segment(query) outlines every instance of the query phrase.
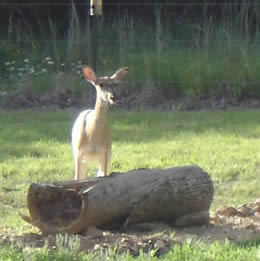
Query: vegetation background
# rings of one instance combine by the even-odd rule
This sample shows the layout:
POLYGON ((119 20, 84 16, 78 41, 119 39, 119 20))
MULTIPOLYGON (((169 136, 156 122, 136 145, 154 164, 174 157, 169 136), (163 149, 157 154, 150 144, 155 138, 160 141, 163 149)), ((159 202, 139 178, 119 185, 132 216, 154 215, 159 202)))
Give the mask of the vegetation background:
POLYGON ((147 1, 103 0, 103 16, 98 18, 89 16, 89 1, 76 0, 36 1, 23 0, 17 1, 11 0, 0 2, 0 70, 1 74, 0 83, 0 90, 4 92, 11 89, 20 89, 24 91, 25 87, 42 94, 58 88, 71 88, 81 95, 82 91, 82 82, 78 76, 81 63, 86 63, 95 67, 98 73, 109 73, 121 66, 129 66, 129 83, 133 89, 139 89, 151 86, 161 89, 167 98, 172 97, 220 97, 224 96, 233 97, 238 99, 259 98, 260 65, 259 50, 260 3, 256 0, 206 0, 166 0, 162 1, 152 0, 147 1))

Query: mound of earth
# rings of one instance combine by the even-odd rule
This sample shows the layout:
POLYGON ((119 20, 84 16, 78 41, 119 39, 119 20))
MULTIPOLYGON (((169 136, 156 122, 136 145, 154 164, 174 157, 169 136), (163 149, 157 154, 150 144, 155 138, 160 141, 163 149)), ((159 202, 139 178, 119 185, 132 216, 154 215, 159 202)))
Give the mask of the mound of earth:
MULTIPOLYGON (((209 225, 193 227, 175 228, 169 226, 161 223, 149 223, 139 224, 120 231, 100 231, 94 235, 92 234, 78 235, 77 239, 80 244, 78 244, 78 250, 88 252, 102 251, 115 248, 118 253, 128 252, 135 256, 139 254, 141 250, 146 253, 151 253, 157 256, 164 254, 175 244, 182 244, 187 240, 194 239, 198 239, 209 243, 218 240, 223 240, 228 239, 237 242, 260 239, 260 198, 253 202, 236 207, 223 207, 211 215, 211 220, 209 225)), ((59 236, 53 236, 44 237, 36 233, 26 233, 18 236, 15 231, 6 230, 0 232, 0 244, 12 244, 20 248, 39 248, 47 246, 52 249, 56 249, 60 247, 61 241, 59 236)), ((73 241, 73 236, 66 236, 62 240, 63 247, 71 247, 70 241, 73 241)))

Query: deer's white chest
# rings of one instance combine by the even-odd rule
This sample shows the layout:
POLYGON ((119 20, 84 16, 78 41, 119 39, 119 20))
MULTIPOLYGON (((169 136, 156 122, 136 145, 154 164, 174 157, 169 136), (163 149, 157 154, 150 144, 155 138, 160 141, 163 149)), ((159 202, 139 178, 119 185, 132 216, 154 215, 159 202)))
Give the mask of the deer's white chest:
POLYGON ((100 121, 96 119, 94 112, 89 110, 81 113, 76 120, 72 132, 72 141, 73 149, 79 151, 83 155, 89 158, 95 159, 99 157, 107 151, 111 151, 111 143, 112 145, 111 137, 111 133, 107 122, 102 119, 100 121))

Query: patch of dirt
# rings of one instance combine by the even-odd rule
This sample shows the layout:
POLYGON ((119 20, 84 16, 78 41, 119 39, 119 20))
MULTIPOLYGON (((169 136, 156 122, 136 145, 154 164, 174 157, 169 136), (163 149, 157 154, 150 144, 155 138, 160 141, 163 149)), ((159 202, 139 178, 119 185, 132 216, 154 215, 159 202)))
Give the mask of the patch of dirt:
POLYGON ((64 89, 60 88, 47 94, 43 95, 39 95, 25 88, 23 91, 16 91, 8 93, 4 96, 1 97, 1 101, 0 105, 2 108, 17 109, 21 108, 44 107, 56 107, 64 109, 65 108, 76 106, 79 99, 77 95, 70 89, 64 89))
MULTIPOLYGON (((243 99, 234 97, 229 93, 225 93, 221 96, 215 94, 202 96, 197 98, 185 97, 179 97, 176 93, 172 93, 166 90, 160 89, 153 85, 146 86, 141 89, 136 89, 126 84, 120 88, 120 92, 118 94, 118 100, 116 106, 117 107, 128 110, 135 109, 175 110, 190 110, 213 109, 244 108, 260 108, 260 99, 250 98, 243 98, 243 99)), ((52 108, 54 107, 64 109, 66 108, 88 106, 89 109, 94 106, 96 95, 94 89, 89 89, 83 94, 76 93, 74 89, 64 88, 60 87, 44 95, 35 94, 30 88, 21 88, 18 90, 0 95, 0 107, 14 109, 36 107, 52 108)))
MULTIPOLYGON (((201 240, 209 243, 218 240, 223 240, 228 239, 235 242, 241 242, 251 240, 260 240, 260 198, 253 202, 236 207, 223 207, 211 215, 210 225, 192 227, 174 228, 162 223, 144 223, 135 225, 121 231, 101 231, 95 234, 78 235, 79 245, 79 250, 87 252, 104 251, 112 249, 118 253, 130 252, 135 257, 142 251, 156 256, 160 256, 168 252, 171 247, 176 244, 180 245, 189 240, 201 240)), ((36 233, 32 233, 17 235, 15 231, 6 230, 0 232, 0 244, 12 244, 20 248, 28 247, 31 248, 40 248, 46 246, 52 249, 56 249, 60 247, 58 236, 50 235, 46 237, 36 233)), ((72 247, 68 236, 67 240, 63 241, 63 247, 72 247)))
POLYGON ((161 105, 166 101, 166 98, 163 92, 158 88, 152 85, 140 89, 142 90, 138 91, 131 91, 131 88, 128 92, 121 95, 121 98, 118 103, 118 106, 125 109, 131 109, 140 108, 144 109, 157 108, 161 105))

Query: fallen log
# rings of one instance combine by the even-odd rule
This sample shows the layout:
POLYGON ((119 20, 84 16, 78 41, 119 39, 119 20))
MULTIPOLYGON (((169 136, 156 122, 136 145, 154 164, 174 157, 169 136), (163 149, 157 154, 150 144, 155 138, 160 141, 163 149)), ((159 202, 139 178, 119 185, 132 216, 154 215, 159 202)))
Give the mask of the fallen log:
POLYGON ((214 190, 212 181, 209 175, 202 169, 197 166, 186 166, 166 169, 147 169, 135 170, 120 174, 116 172, 107 177, 93 178, 81 181, 73 181, 46 183, 37 184, 33 183, 29 186, 27 197, 27 203, 30 215, 29 217, 22 215, 24 220, 39 228, 43 234, 66 233, 79 233, 91 227, 96 227, 100 229, 106 229, 145 222, 152 222, 156 221, 163 222, 176 226, 184 226, 205 224, 209 222, 209 209, 213 199, 214 190))

